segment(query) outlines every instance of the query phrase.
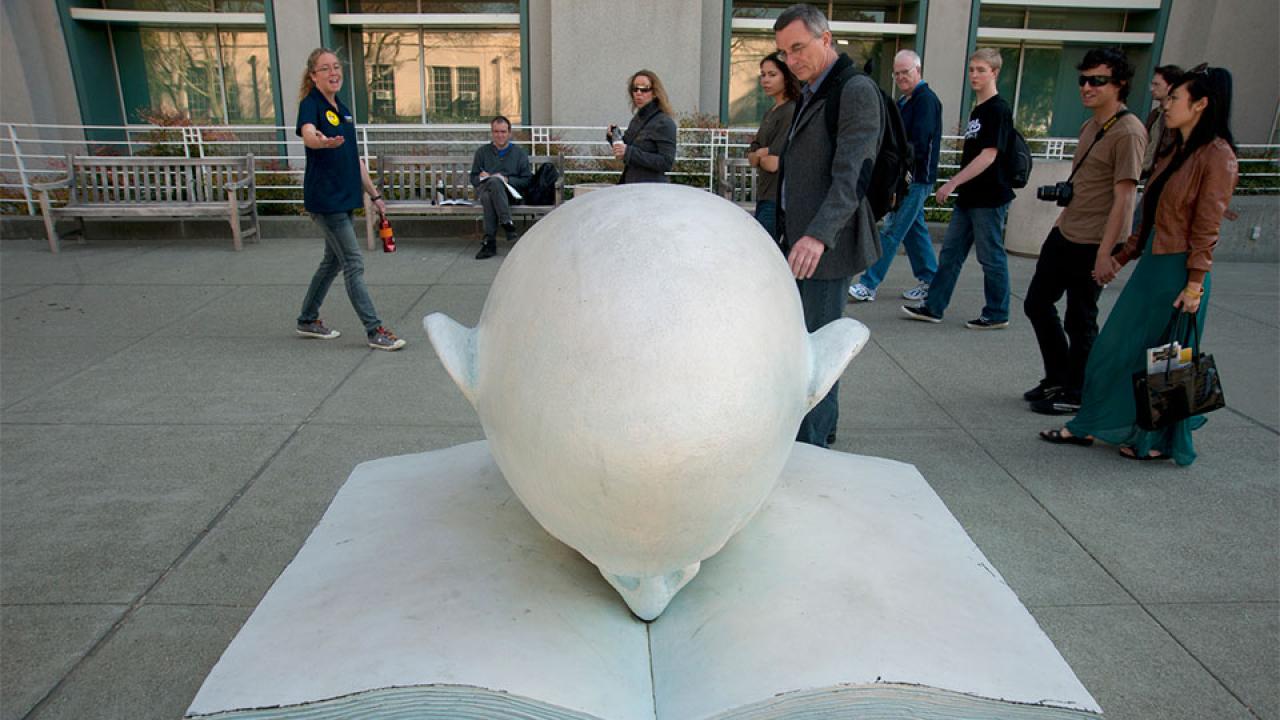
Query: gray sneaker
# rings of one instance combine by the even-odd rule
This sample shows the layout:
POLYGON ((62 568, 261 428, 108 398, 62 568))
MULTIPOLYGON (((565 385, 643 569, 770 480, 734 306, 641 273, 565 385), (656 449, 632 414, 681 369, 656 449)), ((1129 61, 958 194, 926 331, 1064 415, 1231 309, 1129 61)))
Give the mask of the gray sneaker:
POLYGON ((928 296, 930 285, 929 283, 919 282, 916 286, 903 292, 901 296, 905 299, 919 303, 924 301, 928 296))
POLYGON ((340 337, 340 332, 326 327, 319 319, 311 322, 298 324, 296 330, 297 334, 303 337, 323 339, 334 339, 340 337))
POLYGON ((371 348, 388 351, 394 351, 400 349, 406 345, 406 341, 397 337, 387 328, 380 326, 368 338, 368 344, 371 348))
POLYGON ((856 283, 848 288, 849 302, 874 302, 876 295, 876 291, 861 283, 856 283))

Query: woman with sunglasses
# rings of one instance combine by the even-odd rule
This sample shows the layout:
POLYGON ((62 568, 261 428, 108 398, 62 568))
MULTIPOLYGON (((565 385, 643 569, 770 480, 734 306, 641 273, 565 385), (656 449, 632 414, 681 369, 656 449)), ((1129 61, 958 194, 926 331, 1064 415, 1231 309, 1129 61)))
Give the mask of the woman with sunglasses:
POLYGON ((799 81, 775 51, 760 62, 760 86, 764 93, 773 100, 773 105, 766 112, 759 129, 747 152, 747 158, 753 168, 757 169, 755 218, 777 239, 776 217, 779 159, 784 146, 795 108, 795 102, 800 96, 799 81))
POLYGON ((673 168, 676 152, 676 125, 672 117, 673 113, 664 88, 656 74, 648 70, 640 70, 632 75, 628 84, 628 94, 634 116, 625 133, 617 139, 617 125, 610 125, 607 132, 607 140, 612 143, 614 157, 623 161, 624 168, 619 184, 646 182, 668 182, 665 173, 673 168))
POLYGON ((1137 460, 1173 460, 1180 465, 1190 465, 1196 458, 1191 433, 1206 422, 1203 416, 1192 417, 1163 430, 1147 431, 1136 426, 1136 405, 1131 383, 1133 374, 1146 371, 1146 349, 1164 344, 1173 310, 1181 311, 1184 326, 1195 321, 1198 336, 1203 337, 1205 312, 1210 293, 1213 250, 1238 178, 1237 156, 1229 123, 1232 98, 1232 76, 1226 69, 1201 66, 1183 76, 1167 97, 1164 124, 1177 132, 1172 152, 1158 160, 1143 198, 1141 227, 1113 257, 1110 265, 1094 273, 1099 285, 1112 281, 1123 265, 1134 259, 1140 259, 1092 348, 1086 367, 1081 410, 1063 429, 1043 431, 1039 436, 1048 442, 1089 445, 1096 439, 1119 446, 1122 457, 1137 460))

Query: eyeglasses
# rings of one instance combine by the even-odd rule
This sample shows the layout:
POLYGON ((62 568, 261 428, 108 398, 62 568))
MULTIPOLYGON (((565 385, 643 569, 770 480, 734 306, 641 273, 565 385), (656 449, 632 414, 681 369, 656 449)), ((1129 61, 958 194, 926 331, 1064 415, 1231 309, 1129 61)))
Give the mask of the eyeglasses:
POLYGON ((1112 76, 1102 75, 1080 75, 1078 78, 1078 85, 1083 88, 1086 84, 1092 87, 1102 87, 1114 81, 1112 76))
POLYGON ((637 93, 641 93, 641 94, 653 92, 653 86, 632 86, 629 91, 634 94, 637 93))
POLYGON ((326 74, 334 71, 341 72, 342 69, 342 65, 326 65, 317 67, 312 71, 315 73, 326 74))
POLYGON ((776 54, 780 60, 785 63, 790 55, 799 55, 816 40, 822 36, 815 36, 805 43, 797 43, 787 50, 779 49, 776 54))

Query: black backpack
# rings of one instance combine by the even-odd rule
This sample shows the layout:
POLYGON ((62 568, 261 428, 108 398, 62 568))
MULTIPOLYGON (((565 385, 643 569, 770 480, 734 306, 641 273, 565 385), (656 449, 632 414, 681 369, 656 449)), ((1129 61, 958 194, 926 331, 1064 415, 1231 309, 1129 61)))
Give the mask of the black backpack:
POLYGON ((560 175, 554 164, 550 162, 543 162, 534 174, 525 202, 530 205, 555 205, 555 199, 556 185, 560 175))
MULTIPOLYGON (((881 220, 889 212, 897 209, 908 191, 913 163, 913 151, 897 103, 877 85, 880 95, 886 123, 866 194, 876 221, 881 220)), ((852 77, 861 73, 855 67, 849 67, 836 78, 824 109, 827 130, 834 148, 838 127, 840 99, 844 86, 852 77)))
POLYGON ((1015 128, 1011 128, 1009 145, 1007 149, 1008 163, 1007 167, 1008 175, 1012 188, 1017 189, 1025 188, 1029 181, 1032 165, 1032 156, 1027 142, 1023 135, 1015 128))

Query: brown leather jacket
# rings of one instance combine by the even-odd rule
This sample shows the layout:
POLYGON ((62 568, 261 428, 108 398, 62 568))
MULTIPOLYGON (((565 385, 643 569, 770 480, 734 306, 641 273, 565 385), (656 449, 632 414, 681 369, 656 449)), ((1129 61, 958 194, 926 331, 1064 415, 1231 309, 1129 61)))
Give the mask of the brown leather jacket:
MULTIPOLYGON (((1220 228, 1238 179, 1238 160, 1226 140, 1219 138, 1195 151, 1168 181, 1160 197, 1155 218, 1155 235, 1151 252, 1157 255, 1187 253, 1188 282, 1201 282, 1211 268, 1213 251, 1218 241, 1220 228)), ((1115 257, 1122 265, 1141 255, 1142 241, 1135 232, 1127 240, 1123 248, 1115 257)), ((1170 154, 1159 161, 1152 175, 1153 179, 1164 172, 1172 159, 1170 154)))

